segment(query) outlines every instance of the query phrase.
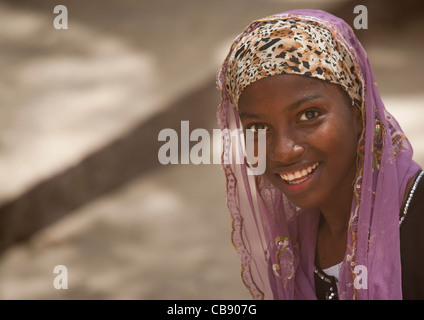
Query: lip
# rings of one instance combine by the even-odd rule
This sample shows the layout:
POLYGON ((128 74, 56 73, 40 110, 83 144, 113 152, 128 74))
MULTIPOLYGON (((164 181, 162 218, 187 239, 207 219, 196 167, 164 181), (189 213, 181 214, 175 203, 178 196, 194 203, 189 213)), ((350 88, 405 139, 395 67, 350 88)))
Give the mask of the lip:
POLYGON ((317 162, 310 165, 304 166, 296 170, 288 172, 283 172, 278 174, 287 193, 293 194, 303 192, 307 190, 316 179, 319 172, 321 168, 321 162, 317 162), (309 173, 308 168, 313 168, 309 173))

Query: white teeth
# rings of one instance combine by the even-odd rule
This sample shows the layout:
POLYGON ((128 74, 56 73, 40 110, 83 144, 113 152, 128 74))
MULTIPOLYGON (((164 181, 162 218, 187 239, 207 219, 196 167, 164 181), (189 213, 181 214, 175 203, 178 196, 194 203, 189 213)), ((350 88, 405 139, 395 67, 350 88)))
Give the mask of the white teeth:
MULTIPOLYGON (((319 164, 319 162, 318 162, 307 168, 302 169, 291 173, 287 173, 281 174, 280 175, 282 179, 288 181, 286 182, 290 182, 295 179, 306 178, 308 174, 312 172, 315 168, 316 169, 319 164)), ((299 183, 304 181, 307 179, 303 179, 305 180, 299 181, 299 183)))

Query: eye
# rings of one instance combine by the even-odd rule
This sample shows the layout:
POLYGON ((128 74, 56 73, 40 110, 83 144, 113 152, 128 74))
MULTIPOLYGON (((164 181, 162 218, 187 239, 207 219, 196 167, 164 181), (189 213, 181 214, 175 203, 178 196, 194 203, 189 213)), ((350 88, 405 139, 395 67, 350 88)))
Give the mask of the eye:
POLYGON ((301 114, 299 118, 299 121, 311 121, 315 119, 320 116, 320 113, 318 111, 314 110, 307 110, 301 114))
POLYGON ((269 129, 268 126, 265 125, 260 123, 253 123, 255 124, 251 124, 247 125, 246 130, 252 131, 254 133, 258 133, 258 130, 263 129, 263 130, 267 130, 269 129))

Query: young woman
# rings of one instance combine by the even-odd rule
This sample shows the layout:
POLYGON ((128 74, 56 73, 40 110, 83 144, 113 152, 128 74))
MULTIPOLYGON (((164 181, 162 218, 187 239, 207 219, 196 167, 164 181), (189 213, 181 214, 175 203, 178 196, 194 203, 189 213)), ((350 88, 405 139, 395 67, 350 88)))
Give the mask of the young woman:
MULTIPOLYGON (((420 166, 412 160, 412 148, 397 122, 384 107, 368 57, 351 29, 343 20, 322 11, 312 10, 293 10, 252 22, 234 42, 218 76, 218 84, 223 96, 218 111, 218 123, 225 132, 252 132, 256 134, 262 129, 266 131, 266 169, 263 175, 248 175, 248 163, 223 163, 227 181, 227 204, 233 220, 232 240, 241 259, 242 279, 255 299, 424 299, 424 242, 420 233, 424 224, 424 180, 420 166)), ((240 133, 240 143, 235 146, 230 139, 224 139, 224 160, 229 154, 244 150, 244 138, 240 133)))

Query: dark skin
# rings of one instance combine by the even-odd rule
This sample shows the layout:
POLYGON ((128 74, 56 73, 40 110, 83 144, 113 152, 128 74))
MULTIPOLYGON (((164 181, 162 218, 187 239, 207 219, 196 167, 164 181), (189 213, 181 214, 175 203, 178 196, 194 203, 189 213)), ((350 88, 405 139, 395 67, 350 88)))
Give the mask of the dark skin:
POLYGON ((326 268, 343 261, 346 249, 348 224, 353 196, 353 183, 356 173, 356 155, 359 138, 362 131, 362 122, 359 109, 353 106, 341 86, 310 77, 297 75, 281 75, 261 79, 248 86, 239 98, 239 112, 243 127, 248 130, 266 129, 266 166, 265 177, 284 194, 295 205, 302 208, 319 208, 321 215, 317 239, 317 262, 321 268, 326 268), (289 173, 303 173, 303 177, 288 182, 289 173), (307 168, 314 168, 311 173, 307 173, 307 168))

